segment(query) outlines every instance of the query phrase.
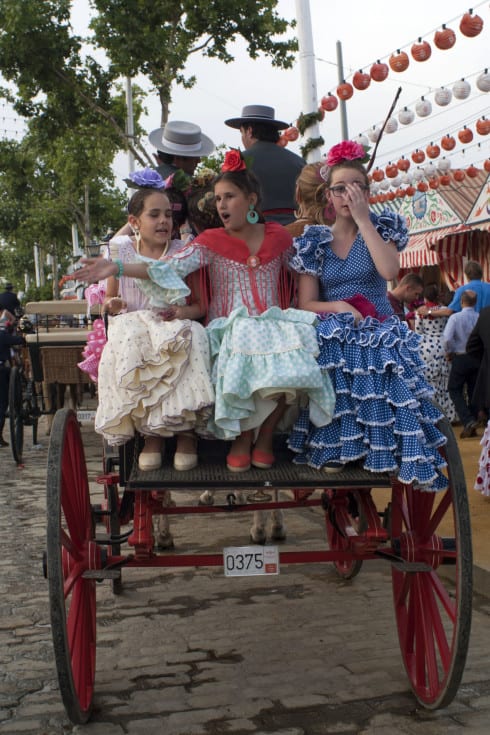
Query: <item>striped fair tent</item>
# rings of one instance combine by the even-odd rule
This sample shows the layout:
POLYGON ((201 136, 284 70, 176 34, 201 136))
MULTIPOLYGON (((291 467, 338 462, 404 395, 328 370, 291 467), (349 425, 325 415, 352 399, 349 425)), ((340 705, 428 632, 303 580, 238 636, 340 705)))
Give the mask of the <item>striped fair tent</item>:
POLYGON ((490 282, 490 176, 482 169, 475 178, 466 177, 463 182, 425 192, 416 192, 413 197, 407 197, 373 205, 373 209, 378 212, 387 207, 393 209, 406 218, 410 234, 409 244, 400 257, 401 269, 405 271, 410 270, 418 270, 425 266, 439 266, 443 277, 448 287, 452 290, 465 281, 463 272, 465 260, 471 259, 480 262, 484 271, 484 279, 490 282))

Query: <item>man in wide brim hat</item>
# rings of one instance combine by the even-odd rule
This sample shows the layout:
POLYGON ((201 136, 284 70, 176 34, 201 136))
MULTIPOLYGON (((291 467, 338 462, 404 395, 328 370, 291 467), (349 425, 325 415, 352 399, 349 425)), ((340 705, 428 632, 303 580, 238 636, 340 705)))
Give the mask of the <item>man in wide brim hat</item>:
POLYGON ((207 136, 203 134, 200 127, 194 123, 182 121, 169 121, 165 126, 152 131, 149 136, 149 141, 157 150, 155 157, 158 164, 156 168, 164 180, 177 170, 181 169, 191 176, 203 156, 211 155, 215 148, 213 141, 207 136))
POLYGON ((243 107, 241 116, 227 119, 225 125, 240 130, 242 143, 245 150, 244 156, 247 160, 247 166, 256 176, 260 183, 262 196, 263 212, 266 221, 275 221, 284 225, 294 221, 294 213, 296 206, 295 194, 296 180, 305 163, 301 157, 279 145, 280 131, 289 127, 289 123, 276 119, 274 108, 264 105, 248 105, 243 107))
POLYGON ((269 127, 278 130, 286 129, 289 125, 288 123, 275 119, 275 111, 272 107, 261 105, 249 105, 242 108, 242 113, 240 117, 232 118, 225 121, 227 126, 237 129, 255 123, 264 124, 269 127))

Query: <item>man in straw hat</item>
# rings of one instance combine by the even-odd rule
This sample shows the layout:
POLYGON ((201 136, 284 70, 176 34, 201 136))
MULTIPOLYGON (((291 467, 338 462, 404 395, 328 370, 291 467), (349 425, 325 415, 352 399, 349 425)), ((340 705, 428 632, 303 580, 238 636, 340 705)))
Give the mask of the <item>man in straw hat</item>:
POLYGON ((201 132, 201 128, 193 123, 182 121, 169 121, 165 126, 152 131, 149 136, 149 141, 157 150, 155 157, 158 165, 156 169, 164 179, 179 169, 192 176, 196 167, 200 161, 202 156, 210 155, 214 150, 215 146, 212 140, 201 132))
POLYGON ((280 135, 279 131, 289 127, 288 123, 275 119, 274 108, 263 105, 250 105, 243 107, 241 116, 226 120, 225 124, 240 131, 248 168, 257 176, 261 187, 263 213, 266 221, 275 221, 284 225, 294 221, 294 211, 296 207, 295 194, 296 180, 305 163, 302 158, 281 146, 277 145, 280 135))

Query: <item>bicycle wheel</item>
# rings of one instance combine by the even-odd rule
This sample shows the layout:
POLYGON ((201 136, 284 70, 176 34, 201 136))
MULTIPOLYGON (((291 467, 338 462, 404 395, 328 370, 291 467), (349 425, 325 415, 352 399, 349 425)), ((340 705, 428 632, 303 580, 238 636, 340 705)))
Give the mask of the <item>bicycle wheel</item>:
POLYGON ((9 421, 11 445, 11 449, 14 460, 18 465, 22 464, 23 454, 24 428, 23 405, 23 390, 25 379, 20 368, 14 365, 10 370, 9 387, 9 421))
POLYGON ((429 709, 445 707, 454 699, 463 674, 470 636, 472 601, 472 553, 469 509, 463 468, 457 444, 449 422, 443 419, 439 427, 448 439, 444 452, 447 465, 448 489, 441 493, 433 493, 394 483, 392 493, 391 524, 392 543, 395 551, 404 561, 394 565, 392 572, 395 611, 402 656, 412 689, 420 704, 429 709), (444 572, 444 566, 454 569, 454 582, 444 572))
POLYGON ((52 427, 48 456, 47 509, 47 562, 51 623, 55 658, 61 695, 67 713, 73 723, 85 723, 90 717, 94 685, 96 649, 95 579, 83 577, 87 570, 100 568, 100 556, 95 541, 95 535, 83 446, 76 414, 68 408, 56 412, 52 427))

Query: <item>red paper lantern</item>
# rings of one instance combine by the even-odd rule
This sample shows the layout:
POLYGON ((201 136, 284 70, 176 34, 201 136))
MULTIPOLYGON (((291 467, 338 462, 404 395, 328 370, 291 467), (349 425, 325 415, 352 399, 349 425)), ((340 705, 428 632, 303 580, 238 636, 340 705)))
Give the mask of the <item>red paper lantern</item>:
POLYGON ((421 62, 425 61, 430 58, 431 54, 431 46, 427 41, 423 41, 420 37, 417 43, 414 43, 411 48, 411 52, 412 56, 416 61, 421 62))
POLYGON ((451 183, 451 176, 447 174, 444 174, 439 177, 439 181, 442 186, 449 186, 451 183))
POLYGON ((397 161, 397 166, 400 171, 406 172, 410 167, 410 161, 403 156, 397 161))
POLYGON ((441 147, 445 150, 449 151, 455 148, 456 142, 454 137, 449 135, 445 135, 441 140, 441 147))
POLYGON ((426 151, 428 157, 432 159, 437 158, 440 154, 440 149, 438 145, 431 142, 430 145, 427 146, 426 151))
POLYGON ((466 174, 471 178, 476 178, 474 177, 478 176, 479 171, 474 165, 470 165, 466 170, 466 174))
POLYGON ((483 116, 483 117, 479 119, 476 123, 476 129, 479 135, 486 135, 490 133, 490 120, 483 116))
POLYGON ((285 130, 283 134, 287 139, 288 141, 292 142, 297 140, 299 136, 299 131, 297 127, 293 126, 291 126, 285 130))
POLYGON ((394 178, 398 175, 399 171, 398 166, 390 162, 388 164, 385 169, 386 175, 390 178, 394 178))
POLYGON ((416 191, 416 189, 413 185, 409 185, 406 189, 407 196, 411 196, 410 197, 414 195, 416 191))
POLYGON ((338 100, 336 96, 330 93, 326 96, 323 96, 320 103, 321 108, 326 111, 332 111, 336 109, 338 105, 338 100))
POLYGON ((453 47, 456 41, 456 36, 454 32, 450 29, 446 28, 445 24, 442 25, 442 30, 436 32, 434 36, 434 45, 441 50, 447 50, 453 47))
POLYGON ((350 99, 353 95, 353 88, 351 84, 347 82, 343 81, 337 88, 337 96, 342 100, 346 100, 350 99))
POLYGON ((426 182, 422 181, 417 184, 417 190, 421 192, 426 192, 428 189, 428 185, 426 182))
POLYGON ((438 188, 439 186, 439 178, 437 177, 433 177, 429 179, 429 187, 434 190, 438 188))
POLYGON ((352 80, 353 85, 356 89, 361 91, 366 89, 370 86, 371 79, 370 75, 366 73, 361 70, 354 72, 352 80))
POLYGON ((465 173, 466 172, 461 169, 456 169, 453 173, 453 177, 455 181, 459 182, 463 181, 466 175, 465 173))
POLYGON ((409 65, 409 58, 407 54, 403 51, 397 50, 397 54, 392 54, 389 60, 389 64, 392 70, 396 72, 402 72, 406 70, 409 65))
POLYGON ((287 146, 289 141, 288 140, 284 134, 282 135, 281 135, 277 141, 277 145, 281 147, 285 147, 287 146))
POLYGON ((379 82, 384 81, 387 77, 389 73, 389 69, 388 65, 378 60, 371 66, 370 75, 372 80, 379 82))
POLYGON ((389 201, 393 201, 396 197, 396 195, 394 191, 389 191, 386 196, 389 201))
POLYGON ((485 160, 483 166, 485 170, 485 171, 490 173, 490 158, 485 160))
POLYGON ((383 180, 385 176, 384 172, 379 168, 377 166, 372 173, 372 177, 374 181, 379 182, 383 180))
POLYGON ((425 154, 422 150, 418 149, 416 149, 412 154, 412 159, 414 163, 418 164, 422 163, 425 159, 425 154))
POLYGON ((462 18, 460 24, 459 28, 462 34, 468 37, 474 37, 478 35, 481 31, 483 27, 483 21, 481 17, 477 15, 473 15, 470 9, 469 12, 465 13, 462 18))
POLYGON ((465 126, 464 125, 463 129, 458 132, 458 137, 461 143, 466 144, 470 143, 473 139, 473 133, 470 129, 465 126))

